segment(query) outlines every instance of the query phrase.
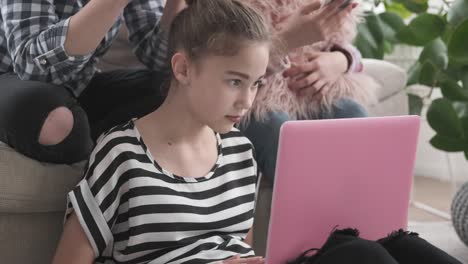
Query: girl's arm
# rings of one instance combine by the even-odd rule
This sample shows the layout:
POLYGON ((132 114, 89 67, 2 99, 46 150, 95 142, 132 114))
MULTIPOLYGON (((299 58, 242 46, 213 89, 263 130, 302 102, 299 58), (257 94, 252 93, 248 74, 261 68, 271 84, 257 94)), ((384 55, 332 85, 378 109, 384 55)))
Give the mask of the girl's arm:
POLYGON ((186 7, 185 0, 132 0, 126 7, 124 11, 125 22, 129 31, 129 40, 133 48, 134 53, 140 61, 150 69, 157 71, 164 70, 168 67, 168 32, 172 21, 178 13, 186 7))
POLYGON ((95 51, 95 50, 124 9, 124 7, 128 4, 129 0, 92 0, 81 10, 76 14, 72 16, 69 23, 64 46, 68 55, 87 55, 95 51))
MULTIPOLYGON (((8 44, 7 51, 11 57, 14 71, 23 80, 47 80, 52 81, 56 84, 61 84, 71 76, 80 71, 89 60, 91 55, 112 25, 116 20, 129 0, 92 0, 76 14, 64 20, 56 14, 54 2, 60 1, 0 0, 0 15, 6 40, 8 44)), ((71 5, 74 1, 67 1, 66 5, 71 5)))
POLYGON ((93 249, 79 222, 76 214, 72 213, 67 220, 64 226, 64 229, 53 259, 53 264, 91 264, 94 262, 95 256, 93 249))
POLYGON ((253 227, 252 227, 247 234, 245 240, 244 238, 244 242, 251 246, 252 248, 253 244, 253 227))

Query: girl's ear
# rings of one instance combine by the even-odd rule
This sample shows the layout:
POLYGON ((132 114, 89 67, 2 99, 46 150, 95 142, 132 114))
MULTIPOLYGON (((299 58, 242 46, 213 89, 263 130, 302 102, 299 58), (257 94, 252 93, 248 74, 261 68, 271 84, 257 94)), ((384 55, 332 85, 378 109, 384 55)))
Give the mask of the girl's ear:
POLYGON ((190 83, 189 72, 189 61, 187 57, 184 53, 176 52, 173 56, 171 60, 171 64, 173 71, 175 77, 177 81, 183 85, 187 85, 190 83))

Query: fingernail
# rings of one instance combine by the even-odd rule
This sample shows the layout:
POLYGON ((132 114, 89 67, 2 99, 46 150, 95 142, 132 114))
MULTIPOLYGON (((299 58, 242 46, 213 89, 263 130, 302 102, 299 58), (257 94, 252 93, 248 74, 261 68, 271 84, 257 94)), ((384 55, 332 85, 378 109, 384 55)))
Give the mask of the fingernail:
POLYGON ((356 8, 358 5, 358 3, 352 3, 351 8, 352 6, 352 9, 356 8))

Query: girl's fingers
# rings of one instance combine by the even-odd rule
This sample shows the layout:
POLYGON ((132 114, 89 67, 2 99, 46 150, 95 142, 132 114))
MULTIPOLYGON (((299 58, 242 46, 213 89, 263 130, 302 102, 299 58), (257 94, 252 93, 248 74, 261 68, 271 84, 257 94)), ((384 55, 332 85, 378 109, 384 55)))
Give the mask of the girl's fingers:
POLYGON ((236 255, 232 257, 225 260, 219 263, 226 264, 263 264, 264 262, 264 258, 260 256, 254 257, 241 258, 240 255, 236 255))
POLYGON ((259 263, 263 263, 264 261, 263 257, 251 257, 247 258, 241 259, 242 262, 240 263, 252 264, 259 263))
POLYGON ((288 78, 297 78, 297 74, 298 75, 315 71, 317 68, 315 64, 311 63, 304 63, 306 64, 301 64, 296 66, 292 66, 292 67, 288 69, 283 72, 283 77, 288 78))
POLYGON ((319 79, 319 77, 318 73, 314 72, 303 77, 290 83, 288 86, 292 91, 298 91, 302 89, 310 86, 315 84, 319 79))
POLYGON ((319 15, 320 17, 320 19, 327 20, 331 19, 335 19, 340 18, 335 16, 342 16, 347 14, 347 12, 341 12, 344 10, 339 7, 343 4, 349 0, 335 0, 330 4, 326 6, 326 7, 322 9, 319 15))
POLYGON ((263 257, 254 257, 242 258, 239 257, 235 258, 231 258, 224 261, 223 264, 263 264, 264 262, 264 261, 263 257))
POLYGON ((230 261, 232 261, 240 259, 240 255, 238 255, 240 254, 236 255, 222 261, 221 263, 234 263, 230 261))
POLYGON ((312 13, 312 12, 317 10, 320 9, 321 5, 321 1, 319 0, 315 0, 308 4, 306 5, 301 8, 301 13, 302 15, 306 15, 312 13))
POLYGON ((312 96, 312 100, 316 100, 318 101, 322 99, 328 89, 328 85, 326 84, 325 84, 321 86, 322 87, 316 86, 316 91, 312 96))

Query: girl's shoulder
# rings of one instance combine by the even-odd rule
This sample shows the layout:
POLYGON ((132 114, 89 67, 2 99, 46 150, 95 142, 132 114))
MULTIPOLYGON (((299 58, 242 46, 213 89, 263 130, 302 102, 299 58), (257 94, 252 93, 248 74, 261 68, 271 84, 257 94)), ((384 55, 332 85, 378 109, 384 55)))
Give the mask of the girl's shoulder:
POLYGON ((98 149, 102 149, 107 147, 109 149, 116 149, 115 147, 120 145, 129 143, 135 145, 140 144, 140 138, 135 126, 134 119, 133 119, 115 126, 105 132, 98 138, 96 142, 95 151, 98 149), (109 148, 110 145, 114 147, 109 148))
POLYGON ((134 135, 135 134, 130 132, 134 132, 135 128, 135 119, 132 119, 128 121, 117 125, 108 130, 102 134, 100 136, 97 141, 97 142, 101 141, 105 138, 107 137, 111 137, 120 134, 125 133, 129 134, 129 133, 134 135))
POLYGON ((224 134, 220 134, 221 144, 223 148, 228 148, 242 146, 245 148, 248 148, 253 149, 253 145, 251 141, 238 129, 237 128, 233 128, 230 132, 224 134))

